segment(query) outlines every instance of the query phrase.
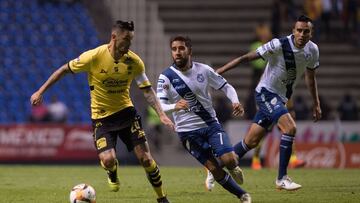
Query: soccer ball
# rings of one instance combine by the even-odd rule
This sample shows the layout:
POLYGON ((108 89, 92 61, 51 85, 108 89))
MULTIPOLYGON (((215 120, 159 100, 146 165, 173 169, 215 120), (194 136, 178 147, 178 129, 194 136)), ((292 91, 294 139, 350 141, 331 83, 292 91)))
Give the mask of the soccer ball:
POLYGON ((73 187, 70 193, 70 203, 96 203, 96 193, 93 187, 87 184, 81 183, 83 184, 79 184, 73 187))

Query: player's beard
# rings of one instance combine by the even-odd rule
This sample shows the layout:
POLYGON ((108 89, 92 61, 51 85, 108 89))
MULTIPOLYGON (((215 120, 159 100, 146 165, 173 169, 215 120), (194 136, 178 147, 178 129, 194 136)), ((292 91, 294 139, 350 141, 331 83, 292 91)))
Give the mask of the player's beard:
POLYGON ((184 57, 186 58, 174 59, 174 61, 175 65, 180 69, 185 69, 185 68, 188 63, 189 58, 188 57, 184 57))

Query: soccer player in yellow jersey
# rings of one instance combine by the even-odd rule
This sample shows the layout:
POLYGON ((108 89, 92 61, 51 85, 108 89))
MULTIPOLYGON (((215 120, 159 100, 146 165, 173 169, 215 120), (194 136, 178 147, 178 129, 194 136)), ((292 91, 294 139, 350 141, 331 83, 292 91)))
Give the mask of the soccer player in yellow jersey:
POLYGON ((144 63, 136 54, 129 49, 132 40, 134 36, 134 26, 133 22, 116 21, 112 28, 111 37, 109 44, 102 45, 94 49, 84 52, 77 58, 65 64, 55 71, 41 87, 32 95, 30 100, 32 105, 37 105, 41 103, 43 99, 43 95, 48 88, 65 75, 69 73, 87 72, 90 89, 91 99, 91 112, 92 124, 94 131, 94 139, 101 165, 107 171, 109 187, 113 191, 118 191, 120 184, 117 172, 117 168, 118 162, 116 158, 115 148, 118 137, 122 140, 130 151, 134 150, 136 156, 141 164, 144 168, 149 181, 153 187, 158 197, 158 202, 163 203, 169 202, 162 188, 162 182, 159 169, 150 152, 148 144, 141 124, 141 120, 134 107, 130 98, 129 93, 130 86, 133 79, 137 82, 138 87, 142 90, 147 101, 156 111, 162 123, 170 128, 175 128, 172 122, 163 111, 154 91, 145 73, 144 63))

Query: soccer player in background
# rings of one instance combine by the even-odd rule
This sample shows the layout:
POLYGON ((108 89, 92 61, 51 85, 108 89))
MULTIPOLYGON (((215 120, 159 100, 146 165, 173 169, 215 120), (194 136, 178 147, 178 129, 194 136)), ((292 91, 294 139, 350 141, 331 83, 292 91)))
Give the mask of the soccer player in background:
POLYGON ((65 75, 71 73, 87 72, 91 98, 91 114, 95 145, 97 150, 101 165, 106 171, 108 175, 108 182, 109 186, 112 191, 118 191, 120 186, 119 179, 117 173, 118 162, 115 150, 118 137, 123 141, 129 151, 133 150, 140 163, 144 168, 149 181, 153 187, 158 197, 157 201, 161 203, 165 203, 169 202, 163 189, 161 177, 159 169, 150 152, 147 140, 141 124, 141 119, 133 105, 129 95, 129 91, 131 83, 134 79, 141 90, 142 90, 147 101, 155 110, 159 116, 162 123, 170 128, 174 127, 172 122, 163 111, 154 91, 145 73, 145 67, 142 59, 129 49, 134 35, 134 26, 133 22, 116 21, 111 30, 111 38, 109 44, 105 44, 83 53, 77 58, 72 60, 55 71, 41 87, 32 95, 30 100, 32 105, 38 105, 42 103, 43 95, 47 89, 65 75))
POLYGON ((233 60, 217 70, 220 75, 234 68, 242 62, 248 62, 257 59, 262 58, 267 61, 265 70, 255 90, 256 100, 258 110, 255 116, 252 124, 245 138, 235 145, 234 149, 237 155, 241 158, 251 149, 257 146, 262 138, 266 135, 267 131, 273 124, 277 124, 282 133, 280 144, 279 168, 277 177, 275 183, 277 189, 294 190, 301 188, 301 185, 293 182, 287 174, 287 169, 292 150, 292 145, 295 138, 296 130, 296 125, 285 104, 291 96, 296 84, 305 72, 305 80, 313 100, 313 117, 315 122, 321 118, 321 111, 315 74, 316 70, 319 66, 319 53, 318 46, 310 40, 313 32, 313 24, 311 19, 306 16, 302 15, 296 21, 291 35, 278 39, 274 39, 260 47, 256 51, 252 51, 233 60))
POLYGON ((243 175, 230 142, 228 136, 219 123, 214 110, 209 92, 211 87, 215 89, 223 91, 232 103, 234 117, 235 116, 243 115, 244 110, 238 99, 236 91, 226 80, 207 65, 192 61, 192 46, 190 38, 182 36, 176 36, 170 40, 171 53, 174 63, 160 74, 157 87, 157 95, 160 100, 162 107, 166 113, 172 113, 178 135, 185 149, 212 173, 216 181, 225 189, 238 197, 240 202, 247 203, 251 202, 251 198, 249 194, 237 185, 243 183, 243 175), (228 170, 231 176, 218 164, 216 157, 218 157, 228 170))

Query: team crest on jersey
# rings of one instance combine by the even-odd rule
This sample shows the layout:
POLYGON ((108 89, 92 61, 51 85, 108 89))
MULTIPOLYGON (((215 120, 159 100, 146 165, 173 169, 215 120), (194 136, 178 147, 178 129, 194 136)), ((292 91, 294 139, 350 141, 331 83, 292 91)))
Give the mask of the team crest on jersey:
POLYGON ((197 81, 201 83, 204 82, 204 78, 203 74, 198 74, 197 77, 197 81))
POLYGON ((308 53, 304 53, 305 60, 308 61, 310 60, 311 56, 312 55, 308 53))
POLYGON ((130 57, 126 57, 126 59, 124 61, 125 64, 129 64, 132 63, 132 58, 130 57))

